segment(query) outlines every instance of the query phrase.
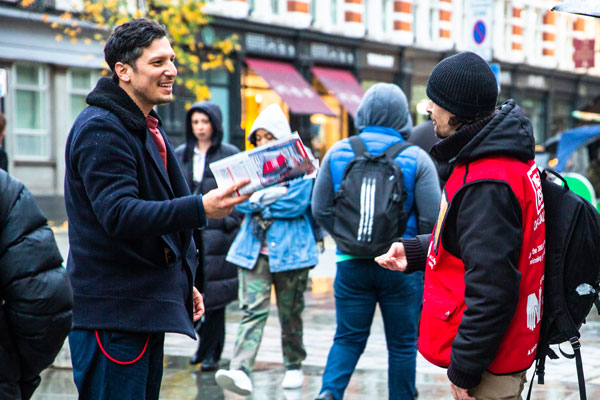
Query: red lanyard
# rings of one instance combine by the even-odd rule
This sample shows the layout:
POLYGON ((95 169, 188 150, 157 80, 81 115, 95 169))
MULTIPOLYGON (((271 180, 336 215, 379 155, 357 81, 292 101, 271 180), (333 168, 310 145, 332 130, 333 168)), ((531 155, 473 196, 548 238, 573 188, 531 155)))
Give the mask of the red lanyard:
POLYGON ((150 335, 148 333, 148 336, 146 342, 142 351, 139 356, 134 359, 135 360, 127 361, 119 361, 109 355, 105 350, 100 340, 99 335, 97 330, 95 330, 95 334, 96 336, 97 342, 103 354, 110 360, 118 364, 125 365, 132 364, 136 362, 142 357, 146 350, 148 345, 150 335))

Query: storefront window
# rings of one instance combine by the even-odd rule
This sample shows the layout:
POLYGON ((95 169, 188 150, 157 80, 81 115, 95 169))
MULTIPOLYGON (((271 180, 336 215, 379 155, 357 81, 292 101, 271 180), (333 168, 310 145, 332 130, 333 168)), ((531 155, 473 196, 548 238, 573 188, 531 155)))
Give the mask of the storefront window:
MULTIPOLYGON (((249 68, 245 68, 245 72, 242 77, 242 101, 241 126, 245 133, 247 139, 254 121, 263 109, 272 104, 279 104, 289 119, 289 114, 288 107, 282 101, 280 97, 275 91, 271 90, 266 81, 260 76, 256 74, 249 68)), ((252 145, 246 141, 246 149, 252 148, 252 145)))
POLYGON ((15 126, 14 132, 15 156, 20 157, 39 159, 50 159, 50 142, 48 102, 48 72, 45 66, 34 64, 25 64, 15 63, 13 69, 15 108, 14 116, 15 126))
POLYGON ((312 136, 311 145, 316 157, 321 159, 332 146, 340 140, 348 136, 348 124, 349 120, 347 111, 343 109, 337 98, 332 94, 315 78, 313 78, 313 86, 321 98, 328 107, 336 115, 332 116, 328 116, 321 114, 315 114, 311 116, 312 132, 312 136))
POLYGON ((552 106, 552 113, 550 135, 553 136, 559 133, 566 131, 572 127, 571 113, 572 109, 570 102, 571 101, 559 99, 554 99, 552 106))
POLYGON ((523 100, 521 104, 526 116, 530 119, 533 129, 536 144, 543 144, 547 138, 545 126, 546 108, 546 104, 545 100, 528 98, 523 100))

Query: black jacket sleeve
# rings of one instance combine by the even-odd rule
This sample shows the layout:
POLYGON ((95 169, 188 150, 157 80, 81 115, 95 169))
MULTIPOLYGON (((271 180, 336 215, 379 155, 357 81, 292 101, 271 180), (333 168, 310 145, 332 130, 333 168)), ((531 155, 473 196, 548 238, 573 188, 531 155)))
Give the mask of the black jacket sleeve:
POLYGON ((400 239, 403 243, 407 260, 407 267, 405 273, 410 273, 418 271, 422 271, 425 269, 428 246, 430 241, 431 234, 421 234, 423 235, 418 235, 414 238, 404 238, 400 239))
POLYGON ((445 248, 453 254, 462 259, 465 265, 465 296, 466 308, 456 337, 452 345, 451 362, 447 374, 452 383, 462 388, 471 388, 477 386, 481 379, 481 375, 489 366, 493 360, 503 337, 514 315, 518 301, 521 276, 517 268, 523 236, 521 211, 518 201, 508 184, 499 182, 487 182, 468 185, 456 194, 451 206, 442 238, 445 248))

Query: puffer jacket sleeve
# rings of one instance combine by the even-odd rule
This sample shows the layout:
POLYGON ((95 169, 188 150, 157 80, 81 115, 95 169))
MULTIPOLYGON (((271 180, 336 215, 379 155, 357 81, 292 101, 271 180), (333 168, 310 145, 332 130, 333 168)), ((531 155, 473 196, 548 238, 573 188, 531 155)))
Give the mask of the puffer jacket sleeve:
POLYGON ((43 214, 35 202, 32 195, 22 183, 4 174, 0 174, 0 190, 2 194, 0 206, 0 285, 2 291, 3 309, 13 342, 18 354, 21 367, 20 381, 31 380, 53 362, 71 328, 72 322, 72 291, 66 271, 62 264, 62 259, 52 232, 43 214))

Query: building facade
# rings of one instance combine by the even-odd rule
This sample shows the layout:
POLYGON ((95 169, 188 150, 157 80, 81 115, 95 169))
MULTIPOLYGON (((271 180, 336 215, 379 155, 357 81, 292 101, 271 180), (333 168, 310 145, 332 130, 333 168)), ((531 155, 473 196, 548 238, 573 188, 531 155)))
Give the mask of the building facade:
MULTIPOLYGON (((223 69, 200 72, 211 90, 212 100, 221 106, 224 116, 225 140, 242 148, 250 147, 245 139, 254 119, 263 108, 275 102, 280 104, 303 139, 319 157, 337 141, 354 133, 353 117, 363 92, 376 82, 391 82, 401 86, 409 98, 414 122, 425 120, 426 81, 433 68, 441 59, 463 50, 477 51, 498 70, 501 101, 514 97, 532 121, 537 144, 578 123, 571 116, 572 111, 582 109, 600 94, 600 60, 596 51, 593 55, 594 66, 575 64, 575 41, 600 37, 600 20, 568 14, 550 12, 553 1, 530 0, 206 0, 204 11, 212 17, 211 24, 198 33, 208 46, 214 38, 237 34, 241 50, 234 55, 235 69, 232 74, 223 69)), ((27 184, 36 195, 62 196, 64 142, 74 117, 84 106, 84 98, 98 78, 103 57, 101 45, 93 41, 89 44, 55 40, 56 33, 43 19, 43 8, 69 8, 68 0, 44 0, 38 12, 21 10, 12 0, 0 0, 0 67, 8 71, 8 91, 2 102, 9 121, 6 143, 12 173, 27 184)), ((189 94, 179 88, 175 102, 158 108, 174 144, 182 143, 184 138, 186 103, 193 100, 189 94)))

